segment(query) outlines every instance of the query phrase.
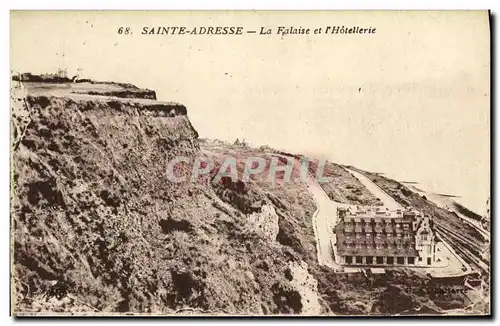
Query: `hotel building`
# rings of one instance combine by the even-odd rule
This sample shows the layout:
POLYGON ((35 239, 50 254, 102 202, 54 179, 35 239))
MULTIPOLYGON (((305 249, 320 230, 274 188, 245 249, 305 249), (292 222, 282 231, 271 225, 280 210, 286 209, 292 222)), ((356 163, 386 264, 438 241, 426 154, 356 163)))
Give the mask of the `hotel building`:
POLYGON ((374 265, 389 266, 393 265, 416 266, 431 266, 435 260, 435 235, 432 228, 433 224, 431 219, 412 209, 404 211, 400 210, 392 211, 377 207, 361 207, 338 208, 338 223, 334 229, 336 236, 335 258, 338 263, 344 265, 374 265))

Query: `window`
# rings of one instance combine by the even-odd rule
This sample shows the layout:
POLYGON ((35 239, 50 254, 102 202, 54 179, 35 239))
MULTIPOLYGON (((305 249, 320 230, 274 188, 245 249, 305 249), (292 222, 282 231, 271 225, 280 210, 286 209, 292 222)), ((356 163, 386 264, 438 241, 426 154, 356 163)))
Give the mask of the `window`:
POLYGON ((429 256, 427 259, 427 265, 431 265, 431 259, 429 256))
POLYGON ((426 233, 422 233, 421 236, 422 240, 428 240, 428 234, 426 233))

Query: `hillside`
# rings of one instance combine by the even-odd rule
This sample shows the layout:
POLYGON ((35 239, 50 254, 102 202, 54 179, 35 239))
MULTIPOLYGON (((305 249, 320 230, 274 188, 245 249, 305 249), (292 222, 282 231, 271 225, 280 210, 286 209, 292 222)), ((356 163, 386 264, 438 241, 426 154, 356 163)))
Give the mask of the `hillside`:
MULTIPOLYGON (((35 78, 24 75, 23 84, 13 80, 11 101, 12 119, 12 152, 11 197, 13 309, 16 314, 110 314, 114 313, 179 314, 397 314, 418 311, 435 314, 447 309, 461 309, 471 304, 468 297, 458 294, 451 300, 445 295, 429 294, 430 278, 416 275, 408 271, 391 271, 384 275, 338 274, 318 264, 312 220, 316 205, 304 182, 298 179, 289 184, 267 182, 257 176, 248 182, 228 182, 212 183, 210 179, 193 182, 172 183, 165 177, 168 160, 180 155, 190 158, 208 156, 219 162, 227 155, 243 158, 250 156, 294 156, 265 147, 258 148, 200 139, 188 118, 188 110, 181 104, 157 101, 154 92, 131 85, 87 80, 76 83, 47 77, 35 78), (409 291, 416 285, 420 286, 419 292, 409 291)), ((339 165, 329 162, 325 173, 339 177, 323 187, 332 199, 351 204, 377 204, 378 200, 339 165)))

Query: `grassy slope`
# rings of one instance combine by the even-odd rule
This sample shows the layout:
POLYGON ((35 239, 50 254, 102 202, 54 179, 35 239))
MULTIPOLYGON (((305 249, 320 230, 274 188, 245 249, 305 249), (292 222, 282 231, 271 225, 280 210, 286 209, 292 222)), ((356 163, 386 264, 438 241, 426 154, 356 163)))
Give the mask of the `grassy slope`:
POLYGON ((27 312, 80 312, 85 311, 170 313, 185 307, 193 307, 200 311, 253 314, 299 312, 296 295, 290 288, 290 282, 285 276, 290 249, 270 241, 249 228, 245 215, 222 201, 210 184, 171 184, 165 178, 166 159, 180 154, 195 157, 199 151, 194 130, 185 116, 164 117, 132 101, 92 97, 76 101, 66 97, 46 97, 39 94, 24 101, 15 99, 13 110, 13 123, 20 132, 14 135, 14 143, 21 139, 13 153, 13 187, 12 214, 13 218, 15 310, 27 312), (31 121, 26 125, 22 112, 30 110, 31 121))
MULTIPOLYGON (((447 309, 459 309, 471 304, 468 297, 458 292, 464 289, 462 280, 455 280, 449 284, 451 289, 455 289, 458 293, 442 292, 436 291, 441 285, 429 278, 403 270, 393 270, 384 275, 373 275, 366 277, 362 274, 336 274, 328 268, 320 266, 317 262, 314 236, 311 223, 311 213, 315 204, 303 183, 297 180, 291 184, 273 186, 265 181, 267 175, 267 171, 256 177, 249 187, 264 193, 269 199, 280 198, 279 202, 273 201, 280 216, 280 234, 277 239, 282 245, 290 247, 295 256, 308 263, 310 273, 318 280, 318 292, 326 312, 336 314, 396 314, 416 312, 421 313, 438 314, 447 309)), ((200 144, 203 154, 215 158, 227 155, 243 159, 252 156, 262 157, 268 160, 271 155, 278 153, 292 157, 297 156, 266 148, 252 148, 215 141, 204 141, 200 144)), ((350 200, 346 197, 352 194, 351 190, 360 186, 357 180, 336 164, 328 162, 327 166, 334 166, 346 173, 336 172, 341 176, 340 180, 333 180, 332 184, 322 185, 327 189, 334 189, 338 194, 337 200, 345 203, 356 204, 379 203, 364 187, 360 199, 350 200)), ((252 205, 255 201, 249 199, 246 205, 252 205)), ((241 174, 242 168, 241 164, 238 168, 241 174)), ((294 175, 298 175, 298 171, 294 170, 294 175)), ((479 307, 481 312, 486 307, 479 307)))
MULTIPOLYGON (((326 162, 324 170, 324 177, 331 177, 332 182, 324 183, 319 183, 323 189, 331 199, 337 202, 358 205, 373 205, 377 206, 382 205, 382 201, 369 192, 362 184, 340 165, 330 162, 326 162)), ((315 170, 315 166, 311 165, 311 170, 315 170)))
MULTIPOLYGON (((428 284, 431 280, 402 272, 366 278, 362 275, 338 275, 317 264, 311 218, 316 206, 302 182, 272 186, 257 177, 247 184, 167 183, 164 173, 167 159, 180 154, 192 157, 210 152, 215 158, 228 153, 243 157, 250 155, 266 155, 273 151, 267 148, 256 149, 219 143, 215 146, 197 140, 197 135, 185 115, 169 116, 130 100, 92 96, 76 100, 66 96, 44 96, 43 91, 25 101, 13 98, 13 124, 18 132, 14 135, 12 200, 14 267, 15 310, 27 312, 135 312, 172 313, 189 307, 197 312, 262 314, 297 313, 301 311, 300 297, 290 284, 288 262, 302 260, 309 264, 309 272, 318 280, 318 290, 324 313, 358 314, 377 313, 398 313, 424 306, 427 313, 450 307, 448 301, 438 297, 430 301, 426 293, 408 294, 408 289, 416 284, 428 284), (279 231, 276 241, 264 237, 248 224, 247 213, 259 212, 263 204, 274 206, 278 216, 279 231)), ((348 201, 352 190, 360 186, 344 178, 340 190, 333 188, 340 201, 348 201)), ((468 303, 462 297, 454 305, 460 307, 468 303)), ((364 193, 362 201, 372 200, 364 193)))

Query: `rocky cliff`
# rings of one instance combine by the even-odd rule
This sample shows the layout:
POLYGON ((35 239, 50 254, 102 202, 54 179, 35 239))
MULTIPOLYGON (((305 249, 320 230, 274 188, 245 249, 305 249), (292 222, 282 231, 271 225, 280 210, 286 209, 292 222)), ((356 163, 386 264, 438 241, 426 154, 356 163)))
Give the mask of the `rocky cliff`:
MULTIPOLYGON (((168 160, 180 155, 193 159, 197 156, 209 156, 217 160, 227 155, 238 157, 263 156, 280 153, 268 148, 251 148, 245 145, 201 140, 189 120, 186 108, 180 104, 156 101, 154 91, 140 89, 134 85, 85 80, 78 82, 47 77, 39 78, 23 74, 23 82, 13 81, 11 103, 12 118, 11 191, 13 310, 20 314, 42 313, 89 314, 129 313, 134 314, 343 314, 398 313, 424 307, 424 311, 436 313, 447 306, 446 298, 431 299, 407 294, 405 288, 414 284, 427 284, 431 280, 403 272, 367 278, 362 275, 335 274, 332 270, 318 264, 312 219, 316 206, 304 183, 299 180, 291 184, 269 183, 254 177, 248 182, 170 182, 165 175, 168 160), (398 306, 387 303, 404 297, 404 303, 398 306)), ((329 162, 327 173, 338 178, 324 189, 332 199, 353 204, 378 204, 377 200, 340 166, 329 162)), ((458 298, 458 306, 468 305, 467 298, 458 298)))
MULTIPOLYGON (((277 241, 294 242, 305 251, 315 247, 310 243, 300 244, 300 240, 284 233, 283 228, 272 238, 248 220, 263 221, 259 216, 262 205, 273 205, 273 200, 286 206, 286 199, 277 199, 259 189, 236 189, 230 184, 221 184, 214 187, 209 183, 171 183, 164 177, 168 159, 180 155, 193 158, 201 152, 196 133, 190 123, 184 106, 144 98, 140 89, 129 85, 91 82, 73 83, 39 79, 12 84, 12 204, 14 310, 27 313, 36 312, 100 313, 119 312, 144 313, 169 313, 191 311, 202 313, 242 313, 246 314, 297 313, 301 311, 300 295, 286 276, 289 261, 300 261, 300 257, 289 247, 277 241), (245 207, 253 202, 251 212, 245 207)), ((273 206, 266 206, 264 216, 273 215, 276 230, 279 213, 286 227, 299 227, 305 229, 315 208, 304 190, 304 201, 297 212, 282 209, 276 213, 273 206)))

